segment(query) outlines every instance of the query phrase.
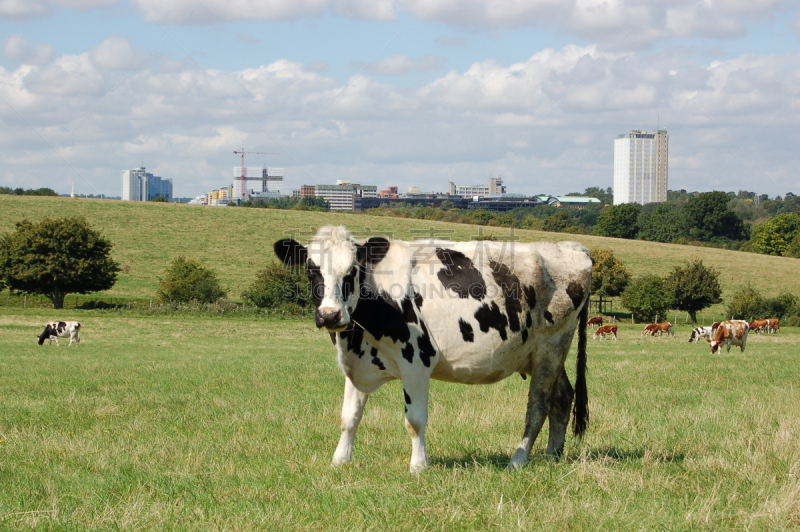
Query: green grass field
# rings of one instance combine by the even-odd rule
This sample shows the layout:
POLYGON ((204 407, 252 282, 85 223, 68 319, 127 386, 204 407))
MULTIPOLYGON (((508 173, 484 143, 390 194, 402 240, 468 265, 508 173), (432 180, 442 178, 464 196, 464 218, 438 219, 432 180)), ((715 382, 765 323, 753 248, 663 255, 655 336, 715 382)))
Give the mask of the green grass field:
POLYGON ((309 321, 205 318, 135 318, 83 310, 83 341, 79 347, 35 345, 42 323, 59 313, 11 309, 0 318, 0 529, 167 529, 171 530, 342 529, 352 530, 489 529, 683 529, 732 530, 795 529, 800 527, 800 364, 797 329, 785 328, 774 336, 751 336, 745 353, 709 354, 708 345, 687 344, 690 327, 679 327, 675 338, 640 338, 638 326, 622 326, 619 342, 589 341, 590 428, 582 443, 568 436, 565 459, 557 463, 545 461, 546 429, 538 438, 530 463, 519 473, 503 470, 521 436, 528 381, 514 377, 492 386, 467 386, 433 382, 428 437, 431 469, 420 475, 408 474, 410 442, 403 424, 403 398, 399 382, 390 383, 371 396, 358 437, 353 462, 339 470, 328 467, 337 441, 343 379, 328 338, 309 321))
MULTIPOLYGON (((159 275, 173 258, 181 254, 199 259, 218 272, 223 285, 235 300, 253 280, 256 272, 268 262, 273 261, 272 244, 286 233, 302 231, 301 240, 315 228, 327 224, 344 224, 354 231, 369 233, 380 231, 392 233, 398 239, 408 239, 433 232, 440 238, 468 240, 479 235, 509 236, 509 229, 417 220, 379 217, 349 213, 320 213, 258 209, 204 207, 185 205, 42 197, 0 196, 0 232, 13 230, 13 223, 22 219, 83 215, 114 244, 113 255, 120 263, 129 267, 128 273, 121 273, 115 286, 106 296, 150 298, 155 294, 159 275)), ((800 294, 799 260, 717 249, 538 231, 517 230, 514 235, 522 241, 576 240, 591 248, 611 248, 635 275, 650 273, 665 275, 676 265, 699 258, 720 271, 725 298, 749 281, 766 296, 777 295, 781 289, 800 294)), ((720 316, 724 308, 724 303, 708 311, 720 316)))
MULTIPOLYGON (((785 327, 776 336, 751 335, 746 351, 710 355, 708 346, 687 343, 691 326, 680 325, 674 338, 641 338, 641 325, 620 325, 620 341, 589 341, 590 425, 584 441, 568 438, 565 459, 556 463, 544 460, 547 431, 539 435, 530 463, 519 473, 504 469, 522 434, 528 382, 514 377, 492 386, 467 386, 433 382, 427 439, 431 469, 420 475, 409 475, 410 440, 403 425, 403 394, 397 381, 371 395, 359 433, 352 463, 336 470, 328 467, 338 439, 343 380, 327 335, 315 329, 311 319, 284 320, 255 315, 147 315, 143 312, 5 307, 0 298, 0 529, 256 530, 583 529, 750 529, 800 529, 800 329, 785 327), (84 339, 79 347, 35 345, 44 322, 59 318, 81 320, 84 339)), ((388 231, 405 240, 431 228, 441 237, 464 240, 480 234, 507 235, 509 230, 359 215, 0 196, 0 233, 24 217, 82 215, 114 242, 114 256, 129 269, 106 296, 152 298, 160 271, 176 255, 195 256, 216 269, 234 299, 271 257, 271 244, 288 230, 308 230, 330 222, 359 230, 388 231)), ((796 259, 589 236, 517 231, 522 241, 571 239, 614 250, 635 274, 665 274, 675 265, 698 257, 721 271, 726 297, 748 281, 769 297, 783 290, 800 291, 796 259)), ((724 303, 708 311, 721 313, 724 303)), ((567 362, 572 375, 574 353, 567 362)))

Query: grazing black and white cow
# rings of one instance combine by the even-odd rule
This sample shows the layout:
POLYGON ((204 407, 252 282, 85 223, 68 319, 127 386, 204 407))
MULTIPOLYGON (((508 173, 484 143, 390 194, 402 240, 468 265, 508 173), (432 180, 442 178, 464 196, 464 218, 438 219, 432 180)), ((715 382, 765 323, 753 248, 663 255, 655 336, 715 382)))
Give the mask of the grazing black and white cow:
POLYGON ((58 337, 64 338, 69 337, 70 341, 68 347, 72 345, 74 340, 76 344, 80 344, 80 330, 81 326, 79 322, 69 321, 60 321, 47 323, 43 332, 38 338, 38 344, 42 346, 45 340, 49 340, 50 345, 52 345, 53 338, 59 346, 58 337))
POLYGON ((710 338, 713 332, 711 325, 706 327, 698 327, 693 330, 689 340, 689 343, 695 342, 699 342, 701 338, 710 338))
POLYGON ((327 329, 337 350, 337 362, 346 377, 341 420, 341 437, 333 458, 333 466, 351 461, 356 433, 368 395, 387 382, 401 378, 404 392, 405 424, 412 441, 411 472, 427 468, 426 432, 430 378, 468 384, 495 383, 517 372, 531 379, 523 438, 509 464, 509 468, 522 468, 546 418, 550 427, 547 454, 561 455, 574 398, 573 432, 581 437, 589 420, 585 373, 586 361, 586 334, 592 263, 585 247, 573 242, 527 244, 484 241, 462 242, 425 241, 403 242, 374 237, 359 245, 344 227, 321 227, 307 247, 287 238, 274 243, 275 254, 287 265, 306 265, 316 308, 316 325, 327 329), (564 365, 576 328, 579 332, 576 390, 570 384, 564 365))

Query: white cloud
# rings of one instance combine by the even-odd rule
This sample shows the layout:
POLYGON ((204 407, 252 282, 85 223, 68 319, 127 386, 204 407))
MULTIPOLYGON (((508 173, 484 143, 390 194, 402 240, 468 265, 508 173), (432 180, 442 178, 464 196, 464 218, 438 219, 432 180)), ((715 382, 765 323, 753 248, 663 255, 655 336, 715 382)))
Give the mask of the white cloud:
MULTIPOLYGON (((562 193, 594 186, 610 186, 613 138, 631 127, 653 129, 657 120, 671 132, 670 188, 709 189, 721 173, 731 189, 757 189, 773 195, 791 190, 800 194, 795 170, 800 164, 794 131, 800 118, 797 88, 800 84, 800 54, 744 55, 708 64, 697 63, 687 51, 679 49, 647 54, 604 54, 598 46, 570 46, 540 51, 511 66, 490 60, 475 63, 463 71, 453 70, 420 87, 398 87, 361 74, 342 84, 317 70, 286 59, 238 71, 202 70, 193 63, 161 59, 131 73, 116 69, 119 58, 131 58, 128 42, 114 36, 87 53, 61 56, 43 65, 24 64, 11 72, 0 68, 0 95, 10 106, 0 106, 0 118, 4 125, 0 164, 11 180, 25 177, 53 145, 64 140, 58 152, 102 193, 118 195, 120 169, 140 163, 142 156, 165 177, 175 177, 176 195, 187 196, 201 192, 198 183, 215 181, 221 187, 236 162, 232 149, 282 152, 271 164, 287 167, 287 183, 292 187, 350 177, 377 184, 417 184, 426 189, 443 190, 447 180, 478 182, 502 173, 512 191, 562 193)), ((51 156, 30 177, 40 186, 57 186, 72 170, 51 156)), ((394 66, 394 72, 423 63, 402 58, 394 66)))
POLYGON ((25 18, 47 16, 51 15, 53 7, 61 7, 82 10, 106 7, 114 4, 118 0, 0 0, 0 16, 12 18, 25 18))
POLYGON ((367 66, 367 71, 371 73, 386 75, 400 75, 412 72, 424 72, 443 67, 446 62, 446 58, 430 55, 421 56, 416 60, 405 54, 397 54, 376 61, 367 66))
POLYGON ((19 34, 12 34, 3 41, 3 55, 9 58, 19 60, 24 63, 38 65, 46 63, 52 59, 55 52, 52 46, 43 44, 30 45, 28 41, 19 34))
POLYGON ((138 0, 134 6, 148 18, 163 23, 178 23, 203 24, 229 20, 292 20, 322 15, 330 6, 330 0, 278 0, 266 2, 259 0, 238 0, 234 2, 227 0, 206 0, 202 2, 195 0, 171 0, 167 2, 160 0, 138 0))
POLYGON ((101 69, 112 70, 129 70, 135 68, 141 61, 144 55, 141 51, 136 51, 132 48, 128 39, 112 35, 95 47, 91 54, 91 59, 96 66, 101 69))

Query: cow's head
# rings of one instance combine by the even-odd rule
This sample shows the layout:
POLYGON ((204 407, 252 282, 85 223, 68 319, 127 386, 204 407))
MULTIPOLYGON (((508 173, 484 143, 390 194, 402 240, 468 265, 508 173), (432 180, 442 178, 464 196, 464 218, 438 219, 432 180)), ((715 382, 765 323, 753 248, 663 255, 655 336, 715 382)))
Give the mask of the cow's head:
POLYGON ((52 335, 56 334, 53 328, 48 324, 43 332, 38 338, 38 345, 43 345, 44 341, 46 340, 52 335))
POLYGON ((316 308, 315 319, 317 327, 325 327, 332 332, 343 331, 351 325, 351 316, 358 303, 366 266, 384 256, 389 246, 388 240, 378 237, 371 238, 363 245, 356 244, 351 235, 343 226, 326 226, 321 228, 309 244, 305 246, 291 239, 283 239, 274 243, 274 250, 277 256, 286 266, 305 266, 311 286, 312 296, 316 308))
POLYGON ((730 331, 728 327, 720 327, 716 329, 716 333, 713 339, 706 339, 710 343, 711 349, 711 353, 714 354, 719 348, 724 341, 730 337, 730 331))

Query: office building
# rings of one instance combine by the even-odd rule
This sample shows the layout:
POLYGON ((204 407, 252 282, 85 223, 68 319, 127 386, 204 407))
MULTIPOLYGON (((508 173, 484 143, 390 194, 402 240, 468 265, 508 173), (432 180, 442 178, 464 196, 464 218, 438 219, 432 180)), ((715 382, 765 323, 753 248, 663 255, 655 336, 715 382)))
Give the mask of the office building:
POLYGON ((162 178, 146 172, 145 167, 122 171, 122 201, 150 201, 158 196, 162 196, 168 201, 172 201, 173 193, 173 188, 172 179, 168 178, 162 178))
POLYGON ((488 186, 486 185, 457 185, 452 182, 449 182, 449 194, 466 198, 481 197, 491 195, 506 193, 506 188, 503 184, 502 178, 490 178, 488 186))
POLYGON ((316 185, 314 193, 315 197, 320 197, 330 202, 330 210, 361 210, 361 198, 374 198, 378 197, 377 186, 362 185, 345 180, 337 180, 336 185, 316 185))
POLYGON ((614 144, 614 205, 629 203, 643 204, 667 201, 668 177, 668 135, 666 130, 658 129, 650 133, 645 131, 632 129, 629 133, 616 136, 614 144))

